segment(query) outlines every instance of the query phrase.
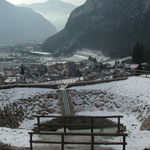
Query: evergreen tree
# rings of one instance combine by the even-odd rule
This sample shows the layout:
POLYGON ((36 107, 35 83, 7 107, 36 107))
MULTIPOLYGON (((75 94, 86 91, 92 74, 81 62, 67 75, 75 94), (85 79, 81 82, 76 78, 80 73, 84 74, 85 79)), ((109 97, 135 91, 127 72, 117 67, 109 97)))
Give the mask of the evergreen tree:
POLYGON ((146 61, 145 52, 145 47, 141 44, 139 43, 141 42, 137 42, 136 46, 134 47, 133 52, 132 58, 134 63, 140 64, 146 61))
POLYGON ((78 69, 80 68, 76 69, 76 75, 74 76, 78 77, 81 77, 82 76, 82 72, 78 69))
POLYGON ((20 74, 23 75, 25 74, 24 67, 22 63, 21 67, 20 74))

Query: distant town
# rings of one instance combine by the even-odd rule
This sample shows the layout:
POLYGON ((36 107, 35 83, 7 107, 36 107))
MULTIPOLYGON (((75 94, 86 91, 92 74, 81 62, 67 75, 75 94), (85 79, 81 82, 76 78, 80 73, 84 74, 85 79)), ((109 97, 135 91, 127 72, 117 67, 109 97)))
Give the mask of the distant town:
POLYGON ((91 55, 79 54, 78 55, 83 58, 78 60, 76 59, 53 58, 50 53, 41 52, 40 44, 26 44, 22 45, 17 45, 1 47, 0 50, 1 53, 0 58, 0 81, 1 85, 21 83, 45 83, 54 84, 54 81, 70 79, 73 82, 80 80, 92 80, 101 79, 101 80, 127 76, 132 73, 127 71, 131 69, 131 58, 129 57, 123 59, 112 61, 110 58, 99 60, 91 52, 91 55))

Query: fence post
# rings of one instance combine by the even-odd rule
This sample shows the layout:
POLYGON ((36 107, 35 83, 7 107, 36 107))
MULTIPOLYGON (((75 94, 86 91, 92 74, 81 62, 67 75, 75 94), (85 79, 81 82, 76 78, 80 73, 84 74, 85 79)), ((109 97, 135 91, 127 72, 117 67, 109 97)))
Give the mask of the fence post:
POLYGON ((30 150, 33 150, 32 139, 32 133, 30 133, 30 150))
POLYGON ((93 121, 94 123, 92 116, 91 118, 91 133, 93 133, 93 121))
POLYGON ((38 132, 40 132, 40 118, 41 117, 37 116, 37 122, 38 128, 38 132))
POLYGON ((126 135, 123 135, 123 150, 127 149, 126 148, 126 135))
POLYGON ((61 150, 64 150, 64 135, 62 133, 61 138, 62 141, 61 142, 61 150))
POLYGON ((120 133, 120 117, 118 117, 118 133, 120 133))
POLYGON ((64 131, 66 134, 66 117, 64 117, 64 131))
POLYGON ((91 150, 94 150, 94 135, 91 135, 91 150))

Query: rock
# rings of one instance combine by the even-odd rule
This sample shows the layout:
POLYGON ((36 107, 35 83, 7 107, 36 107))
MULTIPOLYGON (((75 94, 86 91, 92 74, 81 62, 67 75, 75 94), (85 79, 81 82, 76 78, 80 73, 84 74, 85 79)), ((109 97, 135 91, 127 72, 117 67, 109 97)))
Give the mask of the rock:
POLYGON ((147 119, 144 120, 140 128, 140 130, 149 130, 150 132, 150 114, 147 118, 147 119))

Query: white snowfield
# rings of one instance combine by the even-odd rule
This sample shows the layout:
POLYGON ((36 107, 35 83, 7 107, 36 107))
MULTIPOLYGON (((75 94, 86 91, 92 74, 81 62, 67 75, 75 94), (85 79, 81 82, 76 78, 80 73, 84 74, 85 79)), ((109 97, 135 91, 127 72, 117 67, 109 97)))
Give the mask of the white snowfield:
POLYGON ((29 136, 28 134, 29 130, 25 129, 16 129, 4 128, 0 127, 0 142, 8 144, 15 146, 22 147, 29 147, 29 136))
MULTIPOLYGON (((29 147, 29 137, 28 133, 33 126, 35 124, 36 120, 24 120, 21 125, 20 127, 22 127, 19 129, 15 129, 5 128, 0 127, 0 142, 7 143, 5 144, 10 144, 14 146, 23 147, 29 147), (21 129, 23 127, 25 129, 21 129)), ((53 89, 37 88, 11 88, 13 89, 0 90, 0 107, 2 107, 6 105, 17 101, 20 99, 26 99, 31 98, 37 95, 49 93, 49 92, 54 91, 53 89)))
POLYGON ((14 102, 20 99, 32 98, 33 97, 40 94, 44 94, 49 92, 53 90, 51 89, 35 88, 14 88, 10 89, 0 90, 0 108, 3 105, 9 104, 14 102))
MULTIPOLYGON (((100 111, 86 111, 78 113, 78 115, 84 115, 97 116, 101 116, 105 115, 103 116, 114 115, 123 115, 123 119, 121 119, 121 123, 123 123, 127 128, 127 132, 128 136, 126 140, 127 140, 127 144, 126 149, 129 150, 143 150, 147 147, 148 149, 150 146, 150 131, 141 131, 139 130, 141 123, 137 120, 133 114, 128 115, 126 114, 120 114, 120 112, 116 112, 100 111)), ((115 149, 113 150, 121 150, 121 147, 119 146, 109 146, 115 149)))
POLYGON ((89 86, 76 87, 70 88, 81 92, 82 91, 83 93, 87 91, 99 91, 107 94, 101 96, 103 96, 104 97, 100 99, 100 93, 97 97, 96 95, 92 97, 91 97, 89 101, 94 101, 94 103, 101 103, 104 105, 104 109, 108 109, 111 111, 116 111, 128 114, 134 114, 136 117, 137 118, 142 121, 143 119, 147 118, 148 115, 150 115, 150 78, 138 77, 131 77, 126 80, 119 81, 107 83, 91 85, 89 86))
MULTIPOLYGON (((150 146, 150 131, 140 131, 141 122, 150 114, 150 78, 136 77, 131 77, 128 79, 123 81, 119 81, 107 83, 98 84, 86 86, 74 87, 70 89, 81 92, 94 91, 98 91, 106 93, 106 97, 104 94, 103 109, 101 109, 95 106, 94 103, 100 103, 100 95, 85 95, 89 96, 88 101, 85 108, 83 112, 78 112, 78 115, 93 115, 97 116, 108 115, 123 115, 125 118, 121 119, 122 123, 127 126, 127 131, 128 135, 127 140, 128 145, 127 146, 127 150, 142 150, 147 147, 148 149, 150 146), (112 106, 110 110, 109 106, 112 106)), ((29 147, 29 140, 28 129, 33 126, 34 121, 25 120, 20 127, 25 129, 18 129, 0 128, 0 142, 2 142, 21 147, 29 147)), ((0 107, 2 102, 5 103, 1 99, 10 94, 7 94, 8 90, 11 95, 8 99, 10 99, 9 102, 15 101, 21 97, 21 99, 23 94, 19 94, 19 90, 21 93, 26 93, 24 95, 26 98, 39 93, 46 93, 52 90, 48 89, 39 89, 39 91, 36 89, 28 89, 26 88, 24 92, 21 91, 22 89, 1 90, 0 93, 0 107), (12 93, 16 93, 16 96, 12 93)), ((120 147, 115 146, 114 149, 116 150, 120 150, 120 147)), ((79 104, 82 103, 78 101, 79 104)), ((84 100, 85 102, 86 96, 84 100)))
POLYGON ((74 87, 71 89, 82 90, 100 90, 115 94, 121 96, 123 96, 131 98, 136 98, 141 100, 141 102, 145 102, 150 105, 150 79, 148 78, 140 77, 136 76, 138 77, 131 77, 126 80, 124 80, 113 82, 108 83, 98 84, 87 86, 74 87))
MULTIPOLYGON (((101 99, 104 99, 102 103, 104 105, 102 109, 106 111, 88 112, 83 112, 83 114, 85 113, 88 115, 110 115, 121 114, 125 117, 121 120, 127 127, 127 132, 129 136, 128 135, 127 141, 128 145, 127 146, 127 150, 142 150, 147 147, 149 148, 150 146, 150 131, 140 131, 141 121, 149 115, 150 115, 150 78, 136 77, 130 77, 130 78, 126 80, 107 83, 91 85, 90 86, 86 86, 74 87, 70 89, 76 90, 81 92, 92 91, 101 91, 107 93, 106 98, 105 96, 101 99)), ((96 96, 91 95, 89 99, 91 102, 93 98, 94 103, 95 103, 99 101, 98 97, 96 96)), ((86 110, 91 110, 91 108, 86 108, 86 110)), ((88 99, 89 94, 86 98, 88 99)), ((93 101, 92 103, 89 105, 92 105, 93 101)), ((97 109, 96 107, 95 110, 97 109)))

